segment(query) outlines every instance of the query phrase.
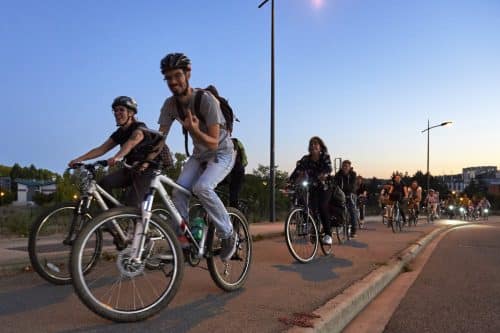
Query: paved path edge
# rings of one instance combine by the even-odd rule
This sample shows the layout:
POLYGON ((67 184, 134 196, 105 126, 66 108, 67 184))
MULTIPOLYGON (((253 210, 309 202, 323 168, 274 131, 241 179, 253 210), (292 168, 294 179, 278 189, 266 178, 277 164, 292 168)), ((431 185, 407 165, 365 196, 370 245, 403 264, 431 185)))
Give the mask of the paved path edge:
POLYGON ((341 293, 313 312, 319 318, 311 320, 314 328, 305 328, 293 327, 285 331, 290 333, 315 332, 328 332, 339 333, 390 283, 402 272, 404 267, 410 262, 433 240, 440 234, 454 228, 465 225, 467 223, 460 223, 458 224, 439 228, 427 234, 419 239, 413 244, 401 252, 397 257, 390 260, 387 265, 381 266, 347 288, 341 293))

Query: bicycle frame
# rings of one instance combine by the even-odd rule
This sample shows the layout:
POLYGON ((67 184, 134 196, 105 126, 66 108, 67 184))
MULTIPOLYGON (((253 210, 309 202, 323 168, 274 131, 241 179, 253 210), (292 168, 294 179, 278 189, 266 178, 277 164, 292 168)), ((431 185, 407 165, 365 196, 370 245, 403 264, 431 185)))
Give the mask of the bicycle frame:
POLYGON ((198 257, 202 257, 205 253, 205 247, 204 247, 207 235, 208 226, 205 226, 204 232, 199 244, 193 236, 187 224, 183 219, 164 186, 167 185, 191 197, 193 196, 192 192, 178 184, 170 178, 159 171, 155 170, 155 175, 151 182, 149 193, 146 195, 141 207, 141 214, 142 218, 141 223, 136 223, 132 245, 132 255, 138 263, 144 251, 145 238, 145 234, 147 234, 152 213, 152 207, 156 193, 159 195, 164 205, 170 214, 174 222, 186 236, 192 245, 196 248, 198 257))
MULTIPOLYGON (((77 215, 84 214, 89 210, 91 205, 92 199, 95 199, 99 207, 103 210, 108 210, 109 208, 104 199, 106 199, 116 206, 123 206, 119 201, 106 191, 99 185, 97 183, 91 170, 85 169, 85 165, 80 167, 82 168, 91 174, 91 178, 87 189, 81 195, 76 212, 77 215)), ((123 231, 119 226, 116 221, 113 220, 112 223, 114 227, 122 241, 126 241, 127 237, 123 231)), ((75 227, 72 223, 69 236, 73 233, 75 227)))

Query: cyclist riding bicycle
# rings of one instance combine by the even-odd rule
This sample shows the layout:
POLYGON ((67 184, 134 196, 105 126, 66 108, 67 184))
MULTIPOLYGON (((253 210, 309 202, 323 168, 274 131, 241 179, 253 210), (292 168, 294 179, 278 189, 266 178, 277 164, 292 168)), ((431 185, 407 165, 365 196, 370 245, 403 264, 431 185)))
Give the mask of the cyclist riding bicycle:
MULTIPOLYGON (((194 147, 193 153, 184 165, 177 181, 178 184, 193 192, 198 198, 216 227, 218 234, 222 241, 222 248, 219 257, 224 261, 229 260, 235 252, 237 241, 228 213, 223 203, 214 190, 218 183, 222 181, 231 170, 235 161, 235 153, 229 132, 226 128, 226 122, 221 110, 219 103, 214 96, 207 91, 203 91, 201 98, 199 112, 203 119, 199 119, 195 114, 195 96, 198 89, 190 88, 189 81, 191 74, 191 60, 182 53, 169 53, 161 60, 160 67, 164 80, 173 96, 168 97, 163 104, 158 122, 160 131, 167 136, 174 120, 179 121, 192 138, 194 147)), ((188 222, 188 214, 189 196, 179 191, 174 189, 172 194, 174 202, 184 220, 188 222)), ((178 229, 179 239, 184 246, 189 245, 178 229)))
POLYGON ((357 216, 355 204, 356 204, 353 199, 353 195, 355 191, 356 181, 356 172, 354 172, 350 160, 343 160, 341 168, 334 176, 335 184, 340 187, 346 196, 346 200, 347 208, 349 211, 350 216, 351 234, 351 238, 356 237, 356 222, 357 216))
POLYGON ((310 196, 310 204, 313 211, 319 213, 325 234, 322 240, 324 244, 332 245, 329 205, 332 194, 332 189, 329 185, 328 179, 332 169, 331 159, 326 146, 320 137, 315 136, 310 139, 308 148, 309 154, 304 156, 297 162, 296 167, 289 178, 289 183, 294 183, 300 180, 306 176, 312 184, 310 196))
POLYGON ((406 223, 406 218, 402 203, 408 197, 406 185, 402 182, 401 176, 402 175, 397 172, 393 174, 392 178, 393 182, 389 190, 389 196, 391 201, 394 202, 399 202, 400 206, 400 210, 401 216, 403 220, 403 223, 406 223))
POLYGON ((363 183, 363 178, 360 174, 357 177, 357 189, 356 191, 358 208, 359 210, 360 226, 364 225, 365 210, 364 208, 366 204, 368 196, 367 186, 363 183))
MULTIPOLYGON (((86 153, 70 161, 67 165, 71 167, 80 162, 96 158, 103 155, 118 145, 120 145, 119 151, 112 157, 107 160, 108 166, 113 166, 124 158, 127 164, 132 165, 139 162, 143 162, 145 157, 153 151, 145 151, 146 138, 150 136, 145 124, 136 120, 136 116, 138 107, 136 102, 133 98, 126 96, 120 96, 115 98, 112 104, 112 109, 118 129, 101 145, 92 149, 86 153)), ((130 206, 137 206, 142 200, 149 186, 152 176, 150 172, 150 168, 145 165, 140 165, 140 170, 128 168, 121 168, 104 177, 98 184, 107 192, 111 192, 113 188, 127 188, 124 203, 130 206)), ((153 149, 158 150, 164 146, 160 146, 153 149)))
POLYGON ((422 189, 418 184, 417 180, 413 180, 410 187, 408 189, 408 206, 409 208, 413 208, 415 212, 415 217, 417 217, 418 218, 420 203, 422 199, 422 189))
POLYGON ((439 195, 435 190, 431 189, 430 189, 428 194, 425 199, 425 203, 429 209, 430 206, 430 211, 432 215, 435 219, 438 215, 437 209, 439 202, 439 195))

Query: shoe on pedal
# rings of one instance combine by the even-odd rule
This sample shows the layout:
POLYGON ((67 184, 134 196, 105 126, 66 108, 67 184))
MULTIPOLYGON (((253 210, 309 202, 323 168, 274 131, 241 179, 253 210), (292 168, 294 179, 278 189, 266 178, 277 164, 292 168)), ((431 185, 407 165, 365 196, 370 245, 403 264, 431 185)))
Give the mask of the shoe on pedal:
POLYGON ((231 236, 222 239, 221 242, 221 246, 220 257, 222 261, 228 261, 234 254, 236 250, 237 240, 237 235, 233 232, 231 236))
POLYGON ((324 235, 322 239, 322 243, 328 245, 332 245, 332 237, 329 235, 324 235))

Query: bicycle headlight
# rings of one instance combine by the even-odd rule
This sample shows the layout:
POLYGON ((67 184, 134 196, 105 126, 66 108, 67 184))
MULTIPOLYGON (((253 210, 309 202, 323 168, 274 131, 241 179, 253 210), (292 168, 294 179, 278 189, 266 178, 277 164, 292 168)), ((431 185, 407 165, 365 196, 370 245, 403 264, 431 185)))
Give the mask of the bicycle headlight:
POLYGON ((453 210, 454 208, 453 204, 452 206, 451 204, 448 208, 449 210, 453 210))
POLYGON ((490 211, 487 209, 488 208, 484 209, 484 213, 488 213, 490 211))
POLYGON ((460 212, 464 212, 466 210, 462 207, 459 208, 460 212))
POLYGON ((308 181, 303 181, 302 184, 303 187, 307 187, 309 185, 308 181))

